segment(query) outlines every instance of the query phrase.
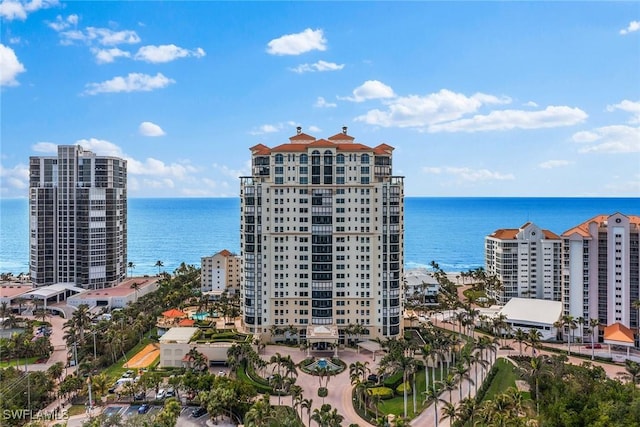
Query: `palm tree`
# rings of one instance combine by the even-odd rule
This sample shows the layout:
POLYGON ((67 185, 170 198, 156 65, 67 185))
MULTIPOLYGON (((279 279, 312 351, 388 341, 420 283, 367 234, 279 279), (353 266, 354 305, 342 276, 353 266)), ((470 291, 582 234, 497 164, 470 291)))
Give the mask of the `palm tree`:
POLYGON ((158 267, 158 276, 160 276, 160 271, 161 267, 165 266, 164 265, 162 261, 161 260, 157 260, 155 264, 156 267, 158 267))
POLYGON ((640 383, 640 363, 627 359, 625 362, 625 372, 620 372, 619 375, 631 382, 634 386, 640 383))
POLYGON ((597 330, 600 324, 599 319, 595 318, 591 318, 590 320, 589 318, 589 326, 591 331, 592 337, 591 343, 592 355, 591 360, 595 360, 595 346, 597 330))
POLYGON ((528 335, 528 341, 527 346, 531 347, 532 351, 532 356, 536 356, 536 349, 539 348, 542 336, 542 335, 540 331, 536 329, 530 329, 528 335))
POLYGON ((637 300, 636 300, 631 304, 632 308, 636 309, 637 311, 636 326, 637 324, 637 335, 639 342, 639 346, 640 344, 640 299, 639 299, 637 300))
POLYGON ((473 385, 473 381, 470 376, 469 372, 471 368, 460 363, 454 366, 453 371, 454 378, 458 382, 459 386, 459 401, 463 400, 462 399, 462 389, 463 381, 467 379, 469 386, 469 391, 473 385))
POLYGON ((429 388, 425 394, 425 398, 426 397, 425 401, 433 401, 434 407, 435 422, 434 427, 438 427, 438 404, 440 391, 434 382, 429 388))
POLYGON ((135 292, 135 301, 139 300, 138 299, 138 292, 140 288, 140 284, 137 282, 133 282, 135 283, 131 284, 130 288, 134 290, 135 292))
POLYGON ((450 419, 450 424, 453 426, 460 416, 460 412, 454 403, 448 402, 444 402, 444 405, 441 410, 442 416, 442 420, 450 419))
POLYGON ((307 410, 308 420, 308 426, 311 426, 311 412, 313 403, 313 399, 305 399, 307 398, 303 399, 300 405, 301 409, 301 420, 302 418, 302 409, 306 409, 307 410))
POLYGON ((514 335, 514 341, 516 341, 519 345, 519 355, 522 356, 522 344, 527 341, 527 333, 522 330, 521 328, 517 328, 514 335))
POLYGON ((133 271, 135 268, 135 264, 131 261, 129 261, 127 265, 127 266, 129 270, 129 276, 132 277, 133 275, 133 271))

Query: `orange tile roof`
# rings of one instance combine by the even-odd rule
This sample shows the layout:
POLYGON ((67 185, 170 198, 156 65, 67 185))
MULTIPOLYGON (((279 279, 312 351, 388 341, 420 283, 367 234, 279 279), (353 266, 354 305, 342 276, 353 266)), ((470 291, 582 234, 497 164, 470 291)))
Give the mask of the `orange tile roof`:
POLYGON ((270 154, 270 149, 266 146, 262 144, 258 144, 250 148, 253 154, 266 155, 270 154))
POLYGON ((336 140, 338 141, 341 140, 348 140, 353 141, 355 138, 351 136, 344 133, 339 133, 337 134, 332 136, 327 139, 332 141, 336 140))
POLYGON ((186 317, 186 314, 180 310, 176 309, 171 309, 169 310, 162 313, 163 317, 176 318, 186 317))
POLYGON ((289 138, 290 141, 307 141, 309 140, 314 141, 316 138, 307 134, 303 133, 300 133, 296 135, 289 138))
POLYGON ((194 326, 195 322, 195 321, 191 319, 186 318, 181 320, 180 320, 178 324, 179 327, 189 327, 194 326))
MULTIPOLYGON (((569 236, 572 234, 576 233, 583 237, 591 237, 589 230, 589 225, 594 222, 599 224, 603 223, 609 219, 612 215, 598 215, 562 233, 562 236, 569 236)), ((632 215, 622 215, 628 218, 630 223, 636 225, 636 227, 640 227, 640 216, 632 215)))
POLYGON ((219 254, 225 257, 233 256, 233 255, 229 250, 225 249, 221 251, 220 250, 219 254))
POLYGON ((338 151, 347 152, 351 152, 374 151, 371 147, 358 143, 337 143, 323 139, 319 139, 309 143, 287 143, 279 145, 271 149, 271 152, 305 152, 310 148, 334 148, 338 151))
POLYGON ((607 341, 613 341, 634 344, 634 336, 633 331, 618 322, 608 326, 604 330, 604 339, 607 341))
POLYGON ((383 143, 374 148, 374 153, 377 154, 391 154, 391 153, 394 149, 393 147, 388 145, 388 144, 383 143))
MULTIPOLYGON (((512 240, 516 239, 518 232, 527 226, 531 224, 530 222, 526 222, 520 229, 499 229, 495 231, 489 236, 497 239, 506 240, 512 240)), ((558 235, 548 230, 542 230, 543 234, 546 239, 556 239, 554 240, 562 239, 558 235)))

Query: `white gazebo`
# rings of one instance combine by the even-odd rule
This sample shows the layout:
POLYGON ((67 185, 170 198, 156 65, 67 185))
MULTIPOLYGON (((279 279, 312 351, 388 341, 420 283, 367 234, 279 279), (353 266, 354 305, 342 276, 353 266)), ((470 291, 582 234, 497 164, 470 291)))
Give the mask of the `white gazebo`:
POLYGON ((339 333, 336 325, 330 325, 326 326, 322 325, 316 326, 308 326, 307 329, 306 338, 309 345, 307 347, 307 357, 310 353, 311 344, 315 343, 324 342, 332 343, 334 346, 334 354, 337 358, 338 354, 339 333))

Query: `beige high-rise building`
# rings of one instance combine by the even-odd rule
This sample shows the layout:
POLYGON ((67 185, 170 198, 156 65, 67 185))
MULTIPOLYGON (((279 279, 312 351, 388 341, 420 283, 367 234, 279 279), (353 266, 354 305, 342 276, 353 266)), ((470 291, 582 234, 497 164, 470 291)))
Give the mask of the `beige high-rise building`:
POLYGON ((576 319, 582 317, 587 321, 591 319, 599 319, 601 325, 611 325, 618 322, 634 331, 638 326, 638 316, 637 309, 632 308, 633 302, 639 300, 640 276, 639 238, 640 234, 640 216, 627 216, 620 213, 609 215, 598 215, 562 233, 563 245, 563 291, 562 298, 564 314, 572 316, 576 319))
POLYGON ((501 288, 495 289, 489 292, 489 297, 494 298, 500 304, 506 304, 512 297, 544 299, 559 301, 561 296, 561 257, 562 241, 560 237, 551 231, 541 229, 530 221, 517 229, 500 229, 485 238, 485 268, 488 275, 495 275, 501 284, 501 288))
POLYGON ((342 133, 320 140, 299 131, 288 142, 271 148, 261 144, 251 147, 252 174, 241 178, 241 255, 243 259, 243 276, 241 291, 244 327, 250 332, 267 332, 272 325, 282 329, 292 325, 301 338, 305 338, 308 326, 323 326, 340 332, 340 340, 344 343, 344 329, 350 324, 362 324, 369 338, 401 336, 403 303, 401 294, 404 257, 404 201, 403 178, 392 174, 392 147, 386 144, 371 147, 354 141, 344 127, 342 133))
POLYGON ((60 283, 70 283, 89 289, 99 289, 116 285, 126 278, 127 254, 127 161, 116 157, 99 156, 76 145, 60 145, 56 156, 30 157, 29 213, 30 275, 35 287, 60 283))
POLYGON ((219 295, 226 290, 230 293, 234 293, 239 292, 241 279, 242 263, 242 258, 225 249, 209 257, 201 257, 201 289, 202 293, 208 293, 212 295, 219 295))

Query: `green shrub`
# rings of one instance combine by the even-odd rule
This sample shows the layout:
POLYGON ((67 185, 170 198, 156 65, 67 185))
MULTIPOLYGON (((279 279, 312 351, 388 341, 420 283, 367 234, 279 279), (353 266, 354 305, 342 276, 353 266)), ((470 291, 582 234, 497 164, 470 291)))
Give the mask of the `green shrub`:
POLYGON ((325 387, 320 387, 317 392, 318 396, 322 398, 327 396, 328 394, 328 389, 325 387))
POLYGON ((376 387, 368 389, 368 393, 371 395, 376 395, 380 396, 380 398, 384 400, 393 398, 394 396, 393 389, 386 387, 376 387))
POLYGON ((411 383, 407 382, 403 384, 400 384, 396 389, 396 393, 400 394, 398 395, 403 395, 405 387, 406 387, 407 391, 407 393, 411 393, 412 391, 411 383))
POLYGON ((388 377, 383 381, 383 385, 386 387, 390 388, 393 390, 401 384, 403 377, 403 372, 398 372, 388 377))

